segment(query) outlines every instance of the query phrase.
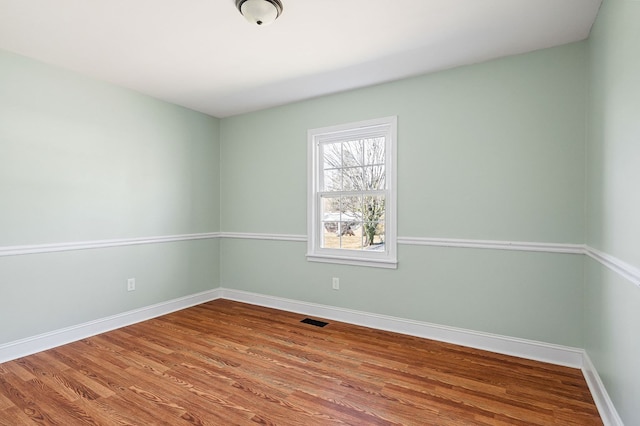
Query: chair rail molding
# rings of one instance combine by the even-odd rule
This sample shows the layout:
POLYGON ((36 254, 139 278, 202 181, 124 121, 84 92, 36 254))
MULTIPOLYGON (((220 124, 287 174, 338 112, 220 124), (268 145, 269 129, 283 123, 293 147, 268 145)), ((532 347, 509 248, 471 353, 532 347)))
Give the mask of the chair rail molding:
POLYGON ((585 246, 584 251, 587 256, 597 261, 614 272, 616 273, 640 287, 640 269, 621 260, 612 255, 600 251, 589 246, 585 246))
POLYGON ((176 235, 142 237, 100 240, 72 242, 11 246, 0 247, 0 257, 33 254, 80 250, 95 249, 136 245, 166 243, 171 242, 195 240, 219 238, 220 232, 212 232, 210 233, 180 234, 176 235))
MULTIPOLYGON (((426 237, 398 237, 397 243, 403 245, 481 249, 538 252, 585 255, 595 260, 640 287, 640 269, 613 256, 584 244, 531 242, 492 240, 458 239, 426 237)), ((136 245, 164 243, 208 239, 243 239, 273 241, 306 242, 308 236, 301 234, 260 233, 233 232, 209 232, 198 233, 100 240, 7 246, 0 246, 0 257, 68 251, 106 248, 136 245)))
POLYGON ((480 249, 507 250, 520 251, 548 252, 553 253, 580 254, 584 254, 584 246, 580 244, 544 243, 538 242, 505 241, 495 240, 456 239, 442 238, 415 237, 398 237, 398 244, 443 247, 471 248, 480 249))

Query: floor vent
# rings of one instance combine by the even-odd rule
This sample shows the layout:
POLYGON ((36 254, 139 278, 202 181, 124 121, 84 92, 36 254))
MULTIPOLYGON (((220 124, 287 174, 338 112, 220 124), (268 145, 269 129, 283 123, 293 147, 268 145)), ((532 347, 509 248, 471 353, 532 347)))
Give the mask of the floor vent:
POLYGON ((301 321, 301 322, 319 327, 323 327, 327 325, 329 324, 326 322, 316 320, 308 318, 306 318, 301 321))

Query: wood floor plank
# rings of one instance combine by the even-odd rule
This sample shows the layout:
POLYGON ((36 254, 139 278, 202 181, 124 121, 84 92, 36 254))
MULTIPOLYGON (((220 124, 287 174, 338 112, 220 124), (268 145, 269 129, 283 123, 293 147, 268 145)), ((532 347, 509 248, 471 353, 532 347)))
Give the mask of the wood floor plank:
POLYGON ((14 374, 9 372, 0 376, 0 390, 14 405, 19 410, 35 423, 53 423, 52 416, 42 409, 31 396, 29 390, 29 386, 26 386, 24 381, 14 374))
POLYGON ((331 321, 323 328, 301 323, 302 315, 220 299, 0 365, 0 425, 56 424, 133 425, 147 424, 160 425, 428 425, 603 425, 580 370, 331 321))
POLYGON ((10 426, 30 424, 34 423, 28 415, 22 410, 17 406, 12 406, 8 408, 0 410, 0 426, 10 426))

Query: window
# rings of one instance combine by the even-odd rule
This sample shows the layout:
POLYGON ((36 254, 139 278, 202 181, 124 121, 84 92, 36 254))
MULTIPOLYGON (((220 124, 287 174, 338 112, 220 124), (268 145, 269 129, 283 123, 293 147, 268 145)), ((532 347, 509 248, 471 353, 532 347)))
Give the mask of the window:
POLYGON ((397 117, 384 118, 308 131, 309 155, 308 226, 308 260, 313 261, 393 268, 397 268, 396 251, 396 203, 395 176, 397 117))

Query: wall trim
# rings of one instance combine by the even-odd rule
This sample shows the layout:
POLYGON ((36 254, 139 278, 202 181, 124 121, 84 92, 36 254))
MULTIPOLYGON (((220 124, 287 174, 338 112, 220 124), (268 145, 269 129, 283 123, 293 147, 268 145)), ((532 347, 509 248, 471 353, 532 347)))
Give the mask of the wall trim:
POLYGON ((253 233, 231 232, 223 232, 219 235, 223 238, 238 239, 272 240, 279 241, 303 242, 307 242, 307 236, 299 234, 282 234, 260 233, 253 233))
MULTIPOLYGON (((397 243, 403 245, 409 245, 482 249, 535 252, 587 255, 638 286, 640 286, 640 269, 628 264, 613 256, 583 244, 527 242, 517 241, 485 240, 438 238, 422 237, 397 237, 397 243)), ((222 238, 243 239, 288 241, 295 242, 307 242, 307 235, 295 234, 276 234, 254 233, 222 232, 218 235, 222 238)))
POLYGON ((45 253, 67 251, 93 249, 148 244, 152 244, 194 240, 220 238, 220 232, 212 232, 210 233, 203 233, 172 235, 115 239, 60 243, 10 246, 0 247, 0 257, 8 256, 45 253))
POLYGON ((147 320, 220 298, 220 289, 214 289, 144 307, 103 318, 68 327, 7 343, 0 345, 0 363, 5 362, 63 345, 99 334, 147 320))
MULTIPOLYGON (((538 252, 572 254, 580 254, 588 256, 640 287, 640 269, 613 256, 583 244, 573 244, 486 240, 460 239, 417 237, 398 237, 397 242, 402 245, 409 245, 501 250, 538 252)), ((48 253, 66 251, 93 249, 184 241, 221 238, 300 242, 307 242, 307 236, 298 234, 251 233, 230 232, 199 233, 101 240, 13 246, 0 246, 0 257, 7 256, 48 253)))
POLYGON ((583 357, 583 364, 582 371, 593 398, 603 422, 607 426, 624 426, 624 425, 597 371, 585 350, 583 357))
POLYGON ((584 254, 584 246, 580 244, 572 244, 550 243, 528 242, 510 241, 488 240, 457 239, 441 238, 412 237, 398 237, 398 244, 429 246, 470 248, 502 250, 527 251, 557 253, 580 254, 584 254))
MULTIPOLYGON (((458 239, 421 237, 398 237, 397 242, 403 245, 419 245, 426 246, 472 248, 525 251, 531 251, 576 254, 584 254, 584 245, 580 244, 547 243, 531 242, 488 240, 458 239)), ((307 242, 307 236, 300 234, 276 234, 254 233, 228 232, 219 233, 222 238, 245 239, 268 240, 276 240, 298 242, 307 242)))
POLYGON ((225 288, 220 288, 220 297, 226 299, 318 317, 383 330, 425 338, 504 354, 576 368, 582 368, 582 356, 584 351, 581 349, 475 331, 366 312, 300 301, 225 288))
POLYGON ((518 357, 581 369, 600 415, 605 426, 624 426, 608 393, 589 357, 584 349, 570 347, 453 327, 365 312, 271 296, 220 287, 220 298, 298 313, 307 316, 312 316, 410 335, 518 357))
POLYGON ((609 254, 600 251, 589 246, 585 246, 585 254, 633 283, 640 288, 640 269, 633 266, 609 254))
POLYGON ((45 350, 176 311, 221 298, 313 316, 389 331, 456 344, 524 358, 577 368, 582 368, 583 350, 564 346, 440 325, 407 319, 271 296, 225 288, 219 288, 171 300, 92 321, 26 338, 0 345, 0 363, 45 350))
MULTIPOLYGON (((105 248, 133 245, 162 243, 203 239, 224 238, 300 242, 307 242, 307 235, 297 234, 257 233, 228 232, 212 232, 208 233, 200 233, 115 239, 57 243, 13 246, 0 247, 0 257, 8 256, 77 250, 105 248)), ((398 237, 398 244, 444 247, 450 247, 545 252, 558 253, 585 254, 585 246, 578 244, 569 244, 484 240, 435 238, 421 237, 398 237)))
POLYGON ((312 316, 450 343, 518 357, 581 369, 605 426, 624 426, 599 376, 586 351, 582 349, 446 326, 389 316, 271 296, 220 287, 213 289, 76 325, 26 338, 0 345, 0 363, 9 361, 103 333, 221 298, 312 316))

